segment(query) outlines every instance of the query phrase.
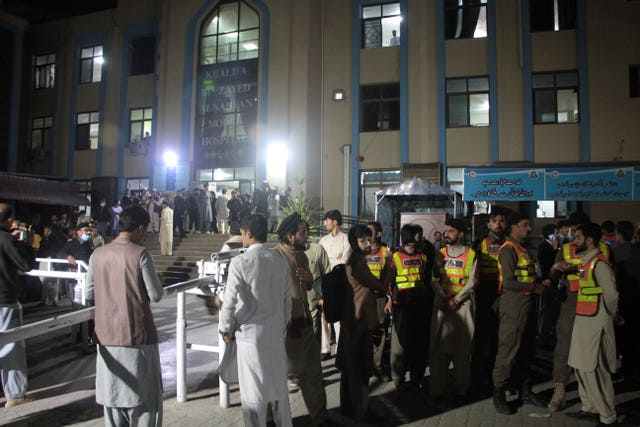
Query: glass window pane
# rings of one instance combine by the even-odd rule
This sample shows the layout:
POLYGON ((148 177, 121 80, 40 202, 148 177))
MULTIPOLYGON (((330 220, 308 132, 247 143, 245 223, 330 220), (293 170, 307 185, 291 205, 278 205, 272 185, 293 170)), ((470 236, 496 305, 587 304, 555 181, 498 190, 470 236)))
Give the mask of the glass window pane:
POLYGON ((382 180, 381 173, 380 171, 365 171, 361 172, 361 184, 380 184, 381 180, 382 180))
POLYGON ((469 78, 468 81, 468 88, 469 92, 489 91, 489 82, 487 77, 479 77, 477 78, 469 78))
POLYGON ((96 123, 92 123, 89 125, 90 129, 89 133, 91 138, 97 137, 99 133, 99 124, 96 123))
POLYGON ((574 122, 578 122, 579 117, 578 110, 578 95, 576 90, 573 89, 557 90, 557 101, 558 123, 574 122))
POLYGON ((382 97, 385 98, 399 98, 400 96, 400 88, 399 84, 391 84, 389 85, 384 85, 382 88, 382 97))
POLYGON ((33 123, 32 127, 35 129, 38 129, 43 128, 44 122, 45 121, 41 118, 35 118, 37 119, 33 119, 33 123))
POLYGON ((234 169, 232 168, 217 168, 213 170, 213 180, 216 181, 223 181, 232 180, 234 177, 234 169))
POLYGON ((55 54, 52 54, 48 55, 48 63, 52 64, 55 63, 55 54))
POLYGON ((208 37, 201 38, 201 64, 212 64, 216 62, 217 37, 213 36, 208 37))
POLYGON ((382 15, 385 16, 400 15, 400 4, 398 3, 393 3, 389 4, 386 4, 382 5, 382 15))
POLYGON ((536 218, 555 218, 555 201, 545 201, 539 200, 541 201, 537 201, 536 218))
POLYGON ((400 105, 399 101, 388 101, 381 104, 381 120, 380 129, 389 130, 399 130, 399 117, 400 105))
POLYGON ((142 123, 140 122, 132 122, 130 128, 130 141, 133 142, 138 140, 142 138, 142 123))
POLYGON ((239 59, 258 58, 259 38, 259 30, 254 30, 243 31, 239 33, 239 59))
POLYGON ((256 12, 244 2, 241 2, 240 9, 240 29, 258 28, 259 24, 259 18, 256 12))
POLYGON ((152 117, 152 108, 145 108, 144 111, 144 118, 147 119, 151 119, 152 117))
POLYGON ((446 92, 449 93, 455 93, 466 92, 467 90, 467 79, 447 79, 446 84, 446 92))
POLYGON ((363 7, 362 12, 362 17, 363 19, 379 17, 381 16, 381 9, 380 5, 373 5, 375 6, 371 6, 363 7))
POLYGON ((78 118, 77 123, 80 124, 85 124, 89 123, 89 113, 80 113, 79 115, 78 113, 78 118))
POLYGON ((470 121, 469 126, 489 126, 489 99, 488 94, 469 94, 470 121))
POLYGON ((554 87, 554 77, 552 73, 545 74, 534 74, 532 80, 533 88, 537 88, 554 87))
POLYGON ((361 98, 364 99, 378 99, 381 97, 381 93, 380 86, 375 85, 377 86, 362 86, 361 89, 361 98))
POLYGON ((377 131, 379 128, 379 116, 380 104, 377 102, 370 103, 364 103, 362 107, 362 132, 373 131, 377 131))
POLYGON ((578 76, 576 72, 570 72, 568 73, 556 73, 556 87, 574 87, 578 86, 578 76))
POLYGON ((213 180, 213 170, 211 169, 199 169, 198 172, 198 180, 201 181, 206 181, 208 182, 213 180))
POLYGON ((41 147, 42 143, 42 130, 34 130, 32 133, 31 149, 36 148, 41 147))
POLYGON ((102 56, 103 54, 103 46, 96 46, 94 47, 93 56, 102 56))
POLYGON ((237 59, 237 49, 238 33, 236 32, 218 36, 218 51, 217 62, 223 62, 232 61, 237 59))
POLYGON ((467 96, 465 95, 452 95, 448 97, 448 126, 452 127, 459 126, 468 126, 467 119, 468 115, 467 96))
POLYGON ((375 20, 364 21, 363 26, 363 44, 364 48, 373 48, 382 46, 382 29, 380 20, 375 19, 375 20))
POLYGON ((238 167, 240 168, 235 168, 235 179, 238 180, 242 179, 253 180, 255 177, 255 169, 252 167, 238 167))
POLYGON ((399 170, 394 170, 390 171, 383 171, 381 172, 382 176, 382 183, 385 184, 392 184, 401 182, 401 171, 399 170))
POLYGON ((373 217, 375 213, 375 193, 380 190, 380 187, 362 187, 362 202, 360 215, 364 217, 373 217))
POLYGON ((102 57, 95 57, 94 60, 93 65, 92 82, 100 82, 101 80, 102 68, 102 57))
POLYGON ((399 16, 393 16, 395 17, 381 18, 381 25, 383 46, 399 46, 401 42, 400 37, 400 23, 402 18, 399 16), (399 38, 392 43, 390 38, 394 37, 392 32, 395 30, 397 35, 395 36, 399 38))
POLYGON ((221 4, 219 10, 219 33, 224 33, 236 31, 238 30, 238 3, 234 2, 230 3, 221 4))
MULTIPOLYGON (((472 8, 473 11, 478 14, 476 26, 473 34, 473 38, 487 38, 487 26, 486 7, 482 6, 477 8, 472 8)), ((482 2, 485 3, 487 2, 482 2)))
POLYGON ((83 48, 81 52, 81 58, 92 58, 93 56, 93 47, 88 47, 90 48, 83 48))
POLYGON ((92 74, 92 61, 93 60, 89 59, 87 60, 83 60, 81 63, 81 71, 80 82, 83 83, 91 82, 92 74))
POLYGON ((44 120, 44 126, 45 128, 49 128, 52 127, 52 117, 46 117, 44 120))
POLYGON ((93 123, 97 123, 99 120, 99 112, 93 112, 91 113, 90 114, 90 122, 93 123))
POLYGON ((556 121, 555 108, 555 101, 554 90, 536 90, 534 93, 534 102, 536 118, 536 123, 552 123, 556 121))
POLYGON ((143 110, 141 109, 134 109, 130 111, 130 120, 142 120, 143 118, 143 110))
POLYGON ((217 34, 218 30, 218 18, 217 14, 212 15, 214 16, 209 17, 208 21, 203 25, 202 34, 203 35, 212 35, 217 34))
POLYGON ((145 136, 148 134, 151 135, 152 127, 152 121, 148 120, 150 121, 144 121, 143 124, 143 130, 142 135, 145 136))
POLYGON ((47 57, 45 56, 36 56, 36 65, 42 65, 46 64, 47 57))

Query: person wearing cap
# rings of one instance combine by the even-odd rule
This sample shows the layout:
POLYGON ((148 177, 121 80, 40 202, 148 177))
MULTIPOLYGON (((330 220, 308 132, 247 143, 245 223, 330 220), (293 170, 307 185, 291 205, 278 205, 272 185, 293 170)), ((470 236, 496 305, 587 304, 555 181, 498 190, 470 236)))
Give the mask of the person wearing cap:
POLYGON ((317 426, 326 425, 328 415, 326 397, 322 374, 319 343, 315 338, 312 323, 312 319, 308 304, 307 292, 313 286, 313 277, 305 251, 308 238, 308 225, 302 219, 300 214, 296 212, 283 220, 277 231, 280 243, 272 250, 281 255, 289 266, 291 277, 291 291, 292 307, 291 319, 285 341, 289 369, 289 373, 295 375, 298 379, 301 392, 311 418, 311 426, 317 426))
POLYGON ((431 397, 435 400, 442 398, 446 392, 449 362, 453 362, 455 383, 455 400, 464 401, 467 397, 470 384, 470 359, 474 332, 474 321, 475 309, 474 292, 477 282, 477 261, 476 252, 464 244, 465 226, 461 219, 450 218, 446 220, 443 234, 446 246, 437 253, 432 284, 435 296, 431 329, 430 362, 431 384, 431 397))
MULTIPOLYGON (((80 223, 76 228, 74 237, 68 240, 62 251, 63 255, 67 258, 69 264, 68 271, 77 271, 77 261, 81 261, 88 265, 90 257, 94 251, 94 247, 92 238, 91 227, 90 223, 80 223)), ((75 280, 65 280, 66 284, 65 290, 69 301, 73 301, 74 297, 73 288, 75 284, 75 280)), ((64 296, 64 290, 61 295, 64 296)))

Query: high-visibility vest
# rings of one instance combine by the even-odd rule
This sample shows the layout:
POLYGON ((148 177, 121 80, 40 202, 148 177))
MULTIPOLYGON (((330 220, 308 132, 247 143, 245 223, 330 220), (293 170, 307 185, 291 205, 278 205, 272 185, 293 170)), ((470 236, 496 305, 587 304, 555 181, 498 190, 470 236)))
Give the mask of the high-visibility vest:
POLYGON ((409 255, 399 251, 394 253, 392 258, 396 269, 396 287, 400 292, 415 288, 418 284, 422 284, 424 279, 421 275, 422 269, 426 264, 427 260, 425 255, 416 253, 417 254, 409 255))
POLYGON ((380 279, 382 270, 383 270, 386 264, 387 249, 385 246, 381 246, 378 252, 374 254, 369 254, 366 256, 367 264, 372 274, 378 279, 380 279))
POLYGON ((608 259, 601 253, 599 253, 583 264, 580 269, 579 274, 579 285, 576 308, 576 314, 584 316, 593 316, 597 313, 599 304, 599 297, 603 292, 602 288, 596 283, 593 272, 597 262, 602 261, 608 264, 608 259))
POLYGON ((498 282, 499 278, 498 263, 498 259, 499 253, 502 243, 498 242, 493 243, 490 237, 487 237, 482 240, 479 248, 482 255, 478 255, 478 269, 480 280, 485 281, 498 282))
MULTIPOLYGON (((521 245, 511 240, 506 240, 501 247, 501 252, 505 247, 509 246, 513 247, 518 257, 514 271, 517 281, 523 283, 534 283, 536 279, 534 262, 529 256, 525 248, 521 245)), ((499 272, 499 293, 502 293, 503 283, 504 278, 503 277, 502 265, 498 262, 499 272)), ((522 295, 528 295, 532 293, 529 291, 523 291, 522 295)))
MULTIPOLYGON (((576 254, 576 246, 572 243, 567 243, 562 246, 562 252, 564 261, 578 269, 583 265, 583 257, 576 254)), ((565 275, 569 285, 569 292, 577 292, 579 288, 579 282, 580 278, 578 272, 565 275)), ((602 254, 605 258, 609 259, 610 253, 609 246, 602 242, 600 242, 599 247, 602 254)))
POLYGON ((448 297, 452 297, 459 293, 461 289, 465 286, 468 280, 472 265, 476 257, 476 253, 473 249, 469 248, 463 253, 457 257, 450 256, 446 247, 440 250, 443 256, 443 265, 444 275, 441 281, 441 287, 448 297))

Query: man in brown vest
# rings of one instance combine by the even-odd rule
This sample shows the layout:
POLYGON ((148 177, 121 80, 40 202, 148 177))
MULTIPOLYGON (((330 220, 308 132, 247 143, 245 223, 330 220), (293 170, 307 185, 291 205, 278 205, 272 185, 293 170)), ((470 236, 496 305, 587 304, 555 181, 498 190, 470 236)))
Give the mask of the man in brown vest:
POLYGON ((120 221, 120 235, 110 243, 96 250, 90 259, 87 280, 87 299, 95 301, 95 327, 93 340, 97 343, 96 378, 96 402, 104 405, 105 425, 110 426, 131 425, 162 426, 162 383, 157 333, 149 301, 157 302, 162 298, 163 289, 155 270, 151 254, 142 246, 150 219, 146 210, 137 204, 123 210, 120 221))

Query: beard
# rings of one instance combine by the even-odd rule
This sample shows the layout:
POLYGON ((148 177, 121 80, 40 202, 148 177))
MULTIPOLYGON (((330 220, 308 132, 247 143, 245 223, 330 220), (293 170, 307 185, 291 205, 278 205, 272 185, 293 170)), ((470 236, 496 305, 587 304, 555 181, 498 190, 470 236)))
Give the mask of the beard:
POLYGON ((585 252, 587 249, 587 245, 585 244, 583 244, 579 246, 576 246, 576 252, 581 253, 581 252, 585 252))
POLYGON ((294 241, 293 244, 294 248, 297 250, 305 251, 307 248, 307 244, 306 242, 302 242, 294 241))
POLYGON ((448 245, 454 245, 458 243, 458 239, 451 239, 445 238, 444 240, 447 246, 448 245))

